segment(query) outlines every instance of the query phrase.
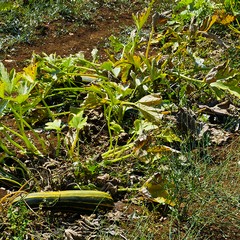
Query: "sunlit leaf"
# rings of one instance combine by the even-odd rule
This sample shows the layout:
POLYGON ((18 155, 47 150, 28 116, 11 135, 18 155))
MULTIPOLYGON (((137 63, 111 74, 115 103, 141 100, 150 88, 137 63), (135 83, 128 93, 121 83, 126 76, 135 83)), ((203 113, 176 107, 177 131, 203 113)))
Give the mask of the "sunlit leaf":
POLYGON ((146 9, 145 7, 144 12, 138 13, 135 15, 133 15, 133 18, 138 29, 139 31, 142 28, 148 17, 150 12, 149 12, 147 8, 146 9))
POLYGON ((181 140, 171 129, 167 128, 166 128, 162 130, 160 135, 156 136, 158 137, 165 140, 165 141, 169 142, 173 142, 178 141, 176 142, 181 142, 181 140))
POLYGON ((138 99, 138 103, 144 104, 144 105, 148 106, 152 106, 159 105, 160 104, 162 100, 161 95, 160 93, 152 93, 154 94, 147 95, 142 98, 139 101, 138 99))
POLYGON ((4 82, 0 82, 0 98, 4 99, 5 97, 5 88, 6 84, 4 82))
POLYGON ((12 98, 11 99, 11 100, 20 104, 24 102, 28 99, 29 95, 30 94, 22 94, 20 95, 16 96, 18 97, 12 98))
POLYGON ((135 67, 135 68, 139 69, 141 67, 142 61, 141 62, 141 57, 139 56, 134 55, 133 58, 133 63, 135 67))
POLYGON ((232 84, 230 81, 230 83, 222 81, 217 81, 210 84, 211 87, 215 87, 219 89, 225 90, 234 95, 240 99, 240 87, 237 85, 237 82, 240 83, 237 81, 235 82, 236 84, 232 84))
POLYGON ((72 119, 70 120, 69 125, 69 126, 77 129, 80 130, 87 124, 87 117, 83 117, 83 115, 84 111, 80 111, 79 113, 75 115, 75 113, 72 119))
POLYGON ((112 73, 115 75, 113 76, 117 78, 118 77, 121 70, 121 68, 120 67, 116 67, 112 69, 112 73))
POLYGON ((95 62, 98 56, 98 49, 94 48, 91 52, 92 58, 93 58, 93 62, 95 62))
POLYGON ((112 70, 113 64, 111 61, 105 61, 107 62, 103 62, 101 66, 101 69, 105 70, 110 71, 112 70))
POLYGON ((38 63, 34 63, 36 64, 31 64, 23 69, 24 73, 23 75, 25 79, 31 82, 34 82, 36 78, 37 73, 38 63))
POLYGON ((46 123, 46 125, 45 129, 52 130, 60 131, 61 129, 61 120, 60 119, 56 119, 52 122, 50 122, 46 123))
POLYGON ((160 110, 161 109, 159 109, 145 105, 140 103, 136 103, 135 105, 140 111, 147 120, 154 123, 159 123, 162 119, 163 115, 160 110))
POLYGON ((3 84, 4 82, 4 88, 6 92, 11 93, 13 87, 11 83, 9 75, 6 68, 5 67, 1 61, 0 64, 0 80, 3 84))
POLYGON ((10 2, 12 1, 5 2, 1 1, 0 8, 0 12, 8 11, 18 8, 20 6, 17 1, 15 2, 10 2))
POLYGON ((84 88, 86 92, 94 92, 100 95, 104 94, 103 93, 102 89, 99 85, 91 84, 93 85, 84 88))

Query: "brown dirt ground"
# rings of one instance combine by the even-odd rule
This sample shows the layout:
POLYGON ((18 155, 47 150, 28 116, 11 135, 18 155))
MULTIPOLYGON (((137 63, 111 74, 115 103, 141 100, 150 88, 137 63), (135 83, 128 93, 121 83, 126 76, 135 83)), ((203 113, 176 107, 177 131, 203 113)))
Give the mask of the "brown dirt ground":
POLYGON ((13 68, 20 70, 24 67, 25 63, 24 61, 31 58, 32 53, 40 54, 44 52, 47 54, 56 53, 56 54, 64 57, 81 51, 84 53, 86 58, 90 58, 92 49, 97 47, 103 59, 106 55, 102 46, 103 46, 109 36, 113 34, 116 35, 120 33, 121 27, 133 25, 132 15, 126 12, 120 12, 107 8, 101 8, 98 12, 97 17, 94 21, 84 26, 74 27, 74 22, 60 21, 55 21, 43 26, 39 32, 38 39, 30 43, 25 43, 19 44, 13 47, 9 51, 4 57, 4 64, 9 70, 13 68), (60 28, 65 28, 68 30, 66 35, 59 35, 60 28))

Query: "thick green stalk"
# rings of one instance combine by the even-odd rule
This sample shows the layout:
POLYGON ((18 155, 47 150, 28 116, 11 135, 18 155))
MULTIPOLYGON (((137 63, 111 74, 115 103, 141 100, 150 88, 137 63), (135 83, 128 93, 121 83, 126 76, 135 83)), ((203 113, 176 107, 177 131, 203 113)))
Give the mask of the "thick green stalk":
MULTIPOLYGON (((22 136, 21 138, 25 143, 28 149, 33 152, 37 154, 37 155, 41 155, 40 151, 36 148, 36 147, 28 138, 25 133, 24 124, 25 120, 24 122, 21 112, 22 112, 21 110, 21 106, 20 109, 20 114, 15 110, 11 104, 10 105, 11 111, 12 111, 15 117, 15 119, 18 124, 20 133, 22 136)), ((28 126, 30 126, 29 124, 28 126)), ((34 134, 34 131, 33 132, 34 134)), ((18 135, 19 137, 19 134, 18 135)))

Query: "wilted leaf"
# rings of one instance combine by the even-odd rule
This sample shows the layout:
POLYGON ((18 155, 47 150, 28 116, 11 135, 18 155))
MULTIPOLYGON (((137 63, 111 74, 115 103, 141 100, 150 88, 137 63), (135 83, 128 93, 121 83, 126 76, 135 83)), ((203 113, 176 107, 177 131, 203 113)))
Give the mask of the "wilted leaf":
POLYGON ((215 17, 217 22, 224 25, 227 25, 231 23, 235 20, 236 17, 232 15, 226 13, 226 12, 223 8, 222 10, 218 10, 214 13, 213 17, 215 17))
POLYGON ((94 92, 89 92, 87 96, 86 95, 84 102, 80 105, 83 107, 88 109, 95 108, 100 105, 102 104, 102 98, 101 98, 94 92))
POLYGON ((217 115, 230 117, 233 115, 228 112, 228 108, 230 106, 230 102, 227 107, 223 108, 218 105, 211 107, 210 107, 206 105, 199 105, 200 110, 201 108, 201 113, 203 113, 213 115, 217 115))
POLYGON ((169 193, 168 194, 167 188, 172 187, 173 187, 166 179, 162 177, 160 173, 156 173, 146 181, 140 190, 140 191, 145 198, 150 201, 162 204, 167 204, 171 206, 175 206, 176 204, 173 200, 169 193))
POLYGON ((137 102, 136 104, 135 102, 135 105, 140 111, 147 120, 154 123, 159 123, 162 119, 164 115, 165 114, 162 114, 160 109, 159 109, 142 104, 137 102))
POLYGON ((141 134, 135 142, 134 145, 134 150, 136 153, 137 154, 139 153, 139 149, 140 151, 143 147, 148 146, 148 145, 151 141, 151 137, 152 139, 151 135, 146 134, 142 134, 142 136, 141 134))
POLYGON ((169 153, 179 153, 177 154, 181 153, 181 152, 170 147, 163 145, 159 145, 161 146, 155 146, 147 149, 147 152, 152 153, 160 153, 162 154, 171 152, 169 153))
POLYGON ((212 68, 205 77, 205 81, 208 83, 211 83, 217 81, 218 78, 222 78, 228 73, 230 73, 231 74, 229 69, 228 68, 228 62, 224 62, 224 63, 218 65, 212 68))
POLYGON ((0 199, 7 195, 8 193, 6 189, 2 188, 0 188, 0 199))
POLYGON ((139 101, 138 99, 138 103, 143 104, 147 106, 154 106, 160 104, 162 100, 161 95, 160 93, 152 93, 154 94, 147 95, 142 98, 139 101))
POLYGON ((209 128, 211 142, 218 145, 224 144, 223 143, 228 141, 231 137, 231 133, 228 132, 223 130, 224 129, 211 128, 210 130, 209 128))
POLYGON ((168 10, 170 11, 166 11, 161 13, 157 12, 154 15, 153 13, 152 20, 152 26, 156 32, 156 30, 158 25, 161 25, 167 23, 167 21, 171 19, 171 16, 172 10, 168 10))
POLYGON ((210 19, 210 17, 204 19, 204 20, 200 28, 201 31, 205 31, 207 32, 216 21, 217 21, 218 17, 217 15, 213 15, 210 19))

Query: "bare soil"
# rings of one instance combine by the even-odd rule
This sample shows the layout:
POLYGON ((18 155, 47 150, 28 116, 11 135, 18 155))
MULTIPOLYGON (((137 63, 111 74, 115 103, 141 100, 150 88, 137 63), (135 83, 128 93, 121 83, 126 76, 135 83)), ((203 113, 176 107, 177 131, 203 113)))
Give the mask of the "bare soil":
POLYGON ((51 22, 41 26, 39 28, 38 38, 28 43, 24 43, 13 46, 4 57, 4 64, 9 70, 13 68, 20 70, 25 66, 25 60, 30 59, 33 53, 39 54, 44 53, 48 54, 55 53, 60 56, 67 56, 81 51, 84 53, 86 58, 91 59, 91 50, 97 47, 102 58, 106 57, 104 50, 104 43, 106 43, 107 38, 113 34, 118 35, 123 27, 133 25, 132 15, 126 12, 118 11, 107 8, 101 8, 97 14, 97 18, 85 25, 76 27, 75 22, 63 21, 65 20, 51 22), (63 28, 67 34, 61 34, 63 28))

